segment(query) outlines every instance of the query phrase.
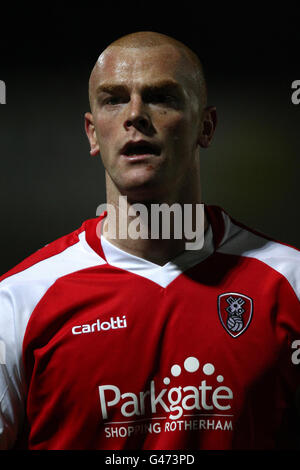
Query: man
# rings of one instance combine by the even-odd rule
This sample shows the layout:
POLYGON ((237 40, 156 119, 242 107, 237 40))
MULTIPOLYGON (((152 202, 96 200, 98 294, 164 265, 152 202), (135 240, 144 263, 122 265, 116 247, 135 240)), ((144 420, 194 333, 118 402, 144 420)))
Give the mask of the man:
MULTIPOLYGON (((269 449, 297 447, 297 395, 300 383, 298 351, 300 337, 299 280, 299 252, 294 248, 272 240, 239 224, 219 207, 205 206, 202 228, 204 232, 203 243, 187 249, 187 234, 176 237, 177 221, 170 223, 170 237, 164 238, 160 227, 156 237, 124 237, 119 229, 124 222, 128 231, 137 214, 131 209, 138 203, 150 211, 157 204, 192 208, 190 214, 196 217, 201 204, 199 152, 210 145, 216 125, 216 109, 207 105, 206 89, 202 66, 195 54, 178 41, 158 33, 140 32, 125 36, 111 44, 100 56, 91 74, 89 88, 91 111, 85 114, 85 127, 92 155, 101 155, 106 172, 107 210, 94 219, 88 220, 77 230, 44 247, 0 278, 0 338, 6 348, 0 376, 0 448, 12 448, 20 442, 29 449, 269 449)), ((151 235, 154 222, 142 218, 138 221, 145 234, 151 235)))

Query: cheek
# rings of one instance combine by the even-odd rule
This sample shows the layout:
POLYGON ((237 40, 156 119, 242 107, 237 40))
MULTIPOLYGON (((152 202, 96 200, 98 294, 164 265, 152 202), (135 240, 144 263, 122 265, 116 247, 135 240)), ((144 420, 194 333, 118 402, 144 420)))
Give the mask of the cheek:
POLYGON ((115 140, 113 132, 113 127, 111 121, 102 117, 97 117, 97 120, 95 120, 95 130, 100 154, 104 165, 106 168, 106 165, 110 159, 111 150, 112 144, 115 140))
POLYGON ((177 146, 180 141, 184 146, 186 142, 190 140, 191 134, 192 124, 188 118, 184 116, 175 116, 169 119, 162 123, 161 128, 164 134, 168 141, 174 141, 177 146))
POLYGON ((102 110, 102 111, 98 110, 95 115, 95 123, 96 133, 98 140, 99 144, 110 143, 115 140, 116 134, 120 133, 120 124, 119 113, 108 113, 102 110))
POLYGON ((96 121, 96 125, 95 127, 96 133, 99 143, 100 144, 104 139, 104 141, 109 138, 112 132, 112 125, 110 121, 102 117, 97 117, 96 121))

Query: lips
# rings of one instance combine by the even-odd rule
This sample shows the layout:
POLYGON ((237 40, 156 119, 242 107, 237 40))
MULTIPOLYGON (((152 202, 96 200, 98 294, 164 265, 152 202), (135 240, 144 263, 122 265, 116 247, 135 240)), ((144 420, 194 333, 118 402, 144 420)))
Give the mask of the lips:
POLYGON ((121 154, 128 157, 138 156, 145 155, 160 155, 161 151, 161 150, 160 146, 154 143, 143 140, 139 140, 141 141, 130 141, 125 144, 121 150, 121 154))

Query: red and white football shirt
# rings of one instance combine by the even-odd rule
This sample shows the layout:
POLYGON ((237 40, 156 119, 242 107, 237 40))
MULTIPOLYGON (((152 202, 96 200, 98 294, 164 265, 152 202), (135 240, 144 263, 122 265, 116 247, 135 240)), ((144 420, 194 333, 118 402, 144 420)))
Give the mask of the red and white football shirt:
POLYGON ((2 348, 2 362, 0 369, 0 448, 13 448, 20 439, 26 437, 26 449, 268 449, 294 446, 299 419, 296 400, 300 384, 300 366, 293 360, 294 346, 300 338, 300 299, 299 250, 267 238, 234 221, 227 213, 217 206, 205 206, 210 224, 201 250, 185 252, 162 267, 124 252, 98 236, 101 217, 88 220, 77 230, 40 249, 0 279, 0 344, 2 348))

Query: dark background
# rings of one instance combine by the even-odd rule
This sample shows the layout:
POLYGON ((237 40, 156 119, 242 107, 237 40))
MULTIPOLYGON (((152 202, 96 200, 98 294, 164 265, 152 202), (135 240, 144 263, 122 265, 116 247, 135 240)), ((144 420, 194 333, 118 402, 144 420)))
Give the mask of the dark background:
POLYGON ((300 78, 299 62, 300 48, 298 13, 289 6, 271 6, 264 13, 260 6, 243 4, 231 10, 214 5, 209 9, 198 2, 166 3, 133 2, 120 5, 112 2, 108 4, 86 4, 68 7, 64 4, 14 6, 1 10, 0 51, 0 79, 5 81, 7 89, 7 105, 0 105, 0 136, 1 252, 0 274, 5 272, 34 251, 55 239, 78 228, 85 219, 95 217, 97 206, 105 201, 104 173, 100 158, 91 158, 84 128, 84 112, 89 110, 87 87, 90 72, 100 53, 110 42, 127 33, 142 30, 152 30, 168 34, 184 42, 200 55, 206 72, 209 103, 217 106, 218 125, 212 146, 201 153, 203 200, 207 203, 220 205, 238 220, 277 239, 300 248, 299 193, 299 143, 300 105, 293 105, 291 83, 300 78))

